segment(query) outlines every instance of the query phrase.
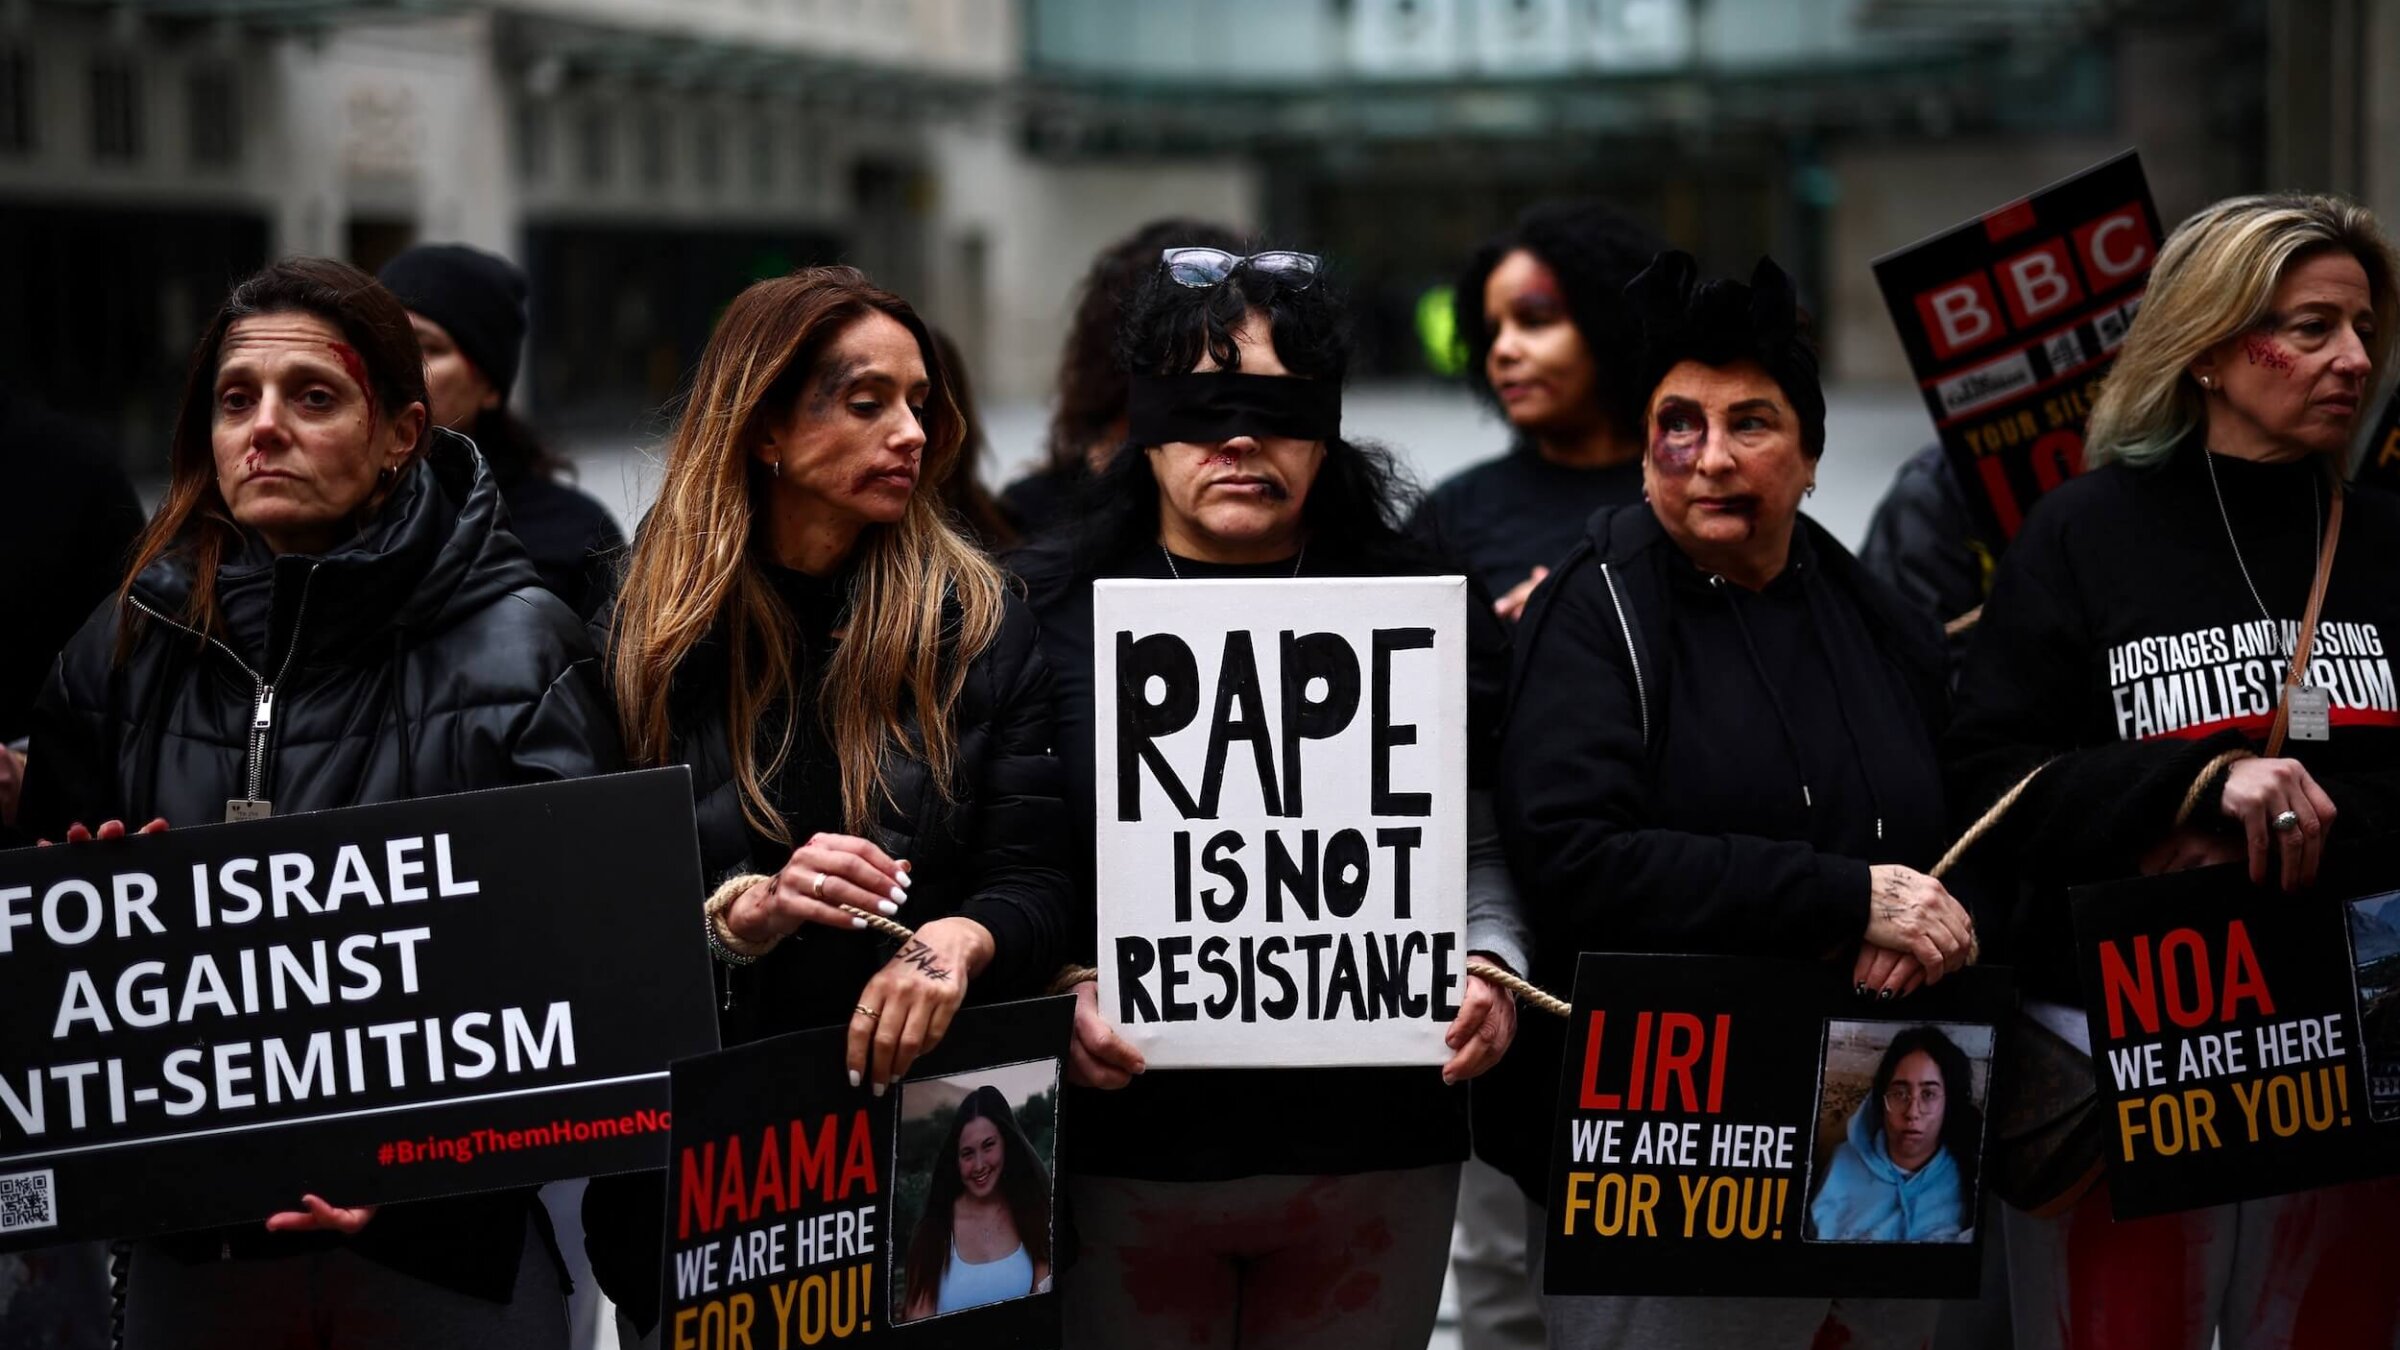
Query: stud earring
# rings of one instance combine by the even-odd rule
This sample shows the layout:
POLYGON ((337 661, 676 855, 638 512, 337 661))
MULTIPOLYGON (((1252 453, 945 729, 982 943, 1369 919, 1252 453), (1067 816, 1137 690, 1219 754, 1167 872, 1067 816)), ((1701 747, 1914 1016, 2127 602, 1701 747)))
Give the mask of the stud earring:
POLYGON ((771 476, 779 479, 782 465, 780 459, 771 461, 771 476))
POLYGON ((2197 376, 2197 381, 2204 391, 2214 392, 2215 384, 2211 377, 2203 376, 2197 376))

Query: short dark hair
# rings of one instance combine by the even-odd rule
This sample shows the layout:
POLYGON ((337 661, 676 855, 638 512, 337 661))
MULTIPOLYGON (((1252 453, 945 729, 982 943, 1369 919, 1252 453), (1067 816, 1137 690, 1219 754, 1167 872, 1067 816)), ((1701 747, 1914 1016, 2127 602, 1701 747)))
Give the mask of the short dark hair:
POLYGON ((1761 256, 1747 284, 1729 279, 1700 279, 1694 258, 1678 249, 1664 252, 1626 287, 1626 298, 1641 326, 1640 372, 1641 410, 1669 371, 1685 360, 1716 368, 1754 361, 1777 383, 1799 418, 1803 452, 1812 462, 1824 452, 1826 407, 1817 352, 1807 311, 1799 303, 1791 278, 1770 258, 1761 256))
POLYGON ((1056 379, 1056 404, 1048 430, 1048 457, 1053 468, 1080 468, 1090 447, 1108 433, 1125 414, 1128 385, 1115 348, 1126 306, 1158 266, 1161 252, 1168 247, 1197 246, 1243 252, 1242 238, 1229 228, 1196 219, 1173 217, 1150 221, 1100 251, 1080 284, 1056 379))
POLYGON ((1540 260, 1558 279, 1572 323, 1594 356, 1601 411, 1624 436, 1639 439, 1647 386, 1640 387, 1636 359, 1640 334, 1622 296, 1625 285, 1667 245, 1648 229, 1599 201, 1547 201, 1527 209, 1510 228, 1479 245, 1455 285, 1453 301, 1457 334, 1469 357, 1469 379, 1478 396, 1497 410, 1502 407, 1484 372, 1494 337, 1485 315, 1484 298, 1490 275, 1508 254, 1522 248, 1540 260))

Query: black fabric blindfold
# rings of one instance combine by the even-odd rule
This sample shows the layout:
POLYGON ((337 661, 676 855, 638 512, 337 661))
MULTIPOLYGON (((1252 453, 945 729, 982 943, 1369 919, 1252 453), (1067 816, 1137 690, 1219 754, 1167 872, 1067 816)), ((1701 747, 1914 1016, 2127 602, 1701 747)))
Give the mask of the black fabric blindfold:
POLYGON ((1336 439, 1340 433, 1341 395, 1338 383, 1329 380, 1223 372, 1162 376, 1135 375, 1131 380, 1128 409, 1128 441, 1134 445, 1153 446, 1174 442, 1216 443, 1241 435, 1290 437, 1321 441, 1336 439))

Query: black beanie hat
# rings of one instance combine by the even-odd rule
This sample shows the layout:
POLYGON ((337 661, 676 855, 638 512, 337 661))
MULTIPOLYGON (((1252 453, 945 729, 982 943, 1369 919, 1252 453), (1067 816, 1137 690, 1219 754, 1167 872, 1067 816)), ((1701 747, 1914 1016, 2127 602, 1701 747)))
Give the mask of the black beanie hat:
POLYGON ((1644 405, 1669 370, 1686 359, 1717 368, 1745 360, 1755 361, 1777 382, 1799 418, 1804 454, 1813 461, 1824 448, 1826 407, 1816 349, 1790 277, 1769 258, 1760 258, 1747 285, 1730 279, 1700 279, 1693 256, 1676 249, 1662 253, 1625 287, 1627 303, 1642 326, 1642 384, 1644 405))
POLYGON ((448 333, 462 353, 506 400, 516 375, 527 327, 527 279, 522 271, 506 259, 460 244, 429 244, 410 247, 387 262, 377 277, 408 309, 436 323, 448 333))

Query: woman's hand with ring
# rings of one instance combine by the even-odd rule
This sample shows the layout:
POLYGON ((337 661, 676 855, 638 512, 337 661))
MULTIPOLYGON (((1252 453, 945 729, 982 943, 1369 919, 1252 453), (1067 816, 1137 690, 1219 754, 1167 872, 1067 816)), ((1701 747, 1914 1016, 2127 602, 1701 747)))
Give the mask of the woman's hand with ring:
POLYGON ((849 835, 822 833, 811 836, 775 875, 755 885, 725 908, 724 924, 738 938, 751 943, 771 943, 810 923, 842 928, 864 928, 865 920, 841 908, 845 905, 888 916, 897 913, 912 882, 908 863, 894 860, 871 841, 849 835))
POLYGON ((906 1073, 915 1060, 940 1042, 965 995, 968 981, 988 964, 994 947, 990 932, 974 920, 953 916, 926 923, 867 984, 848 1027, 847 1068, 853 1087, 869 1080, 877 1096, 906 1073))
POLYGON ((2228 770, 2219 805, 2223 815, 2241 823, 2246 842, 2252 883, 2266 883, 2271 858, 2279 858, 2281 888, 2290 892, 2314 883, 2336 812, 2333 802, 2298 760, 2254 758, 2236 761, 2228 770), (2288 813, 2293 819, 2287 826, 2279 819, 2288 813))
POLYGON ((1937 879, 1908 867, 1888 864, 1871 867, 1868 925, 1863 936, 1867 944, 1911 955, 1921 967, 1928 985, 1969 963, 1974 949, 1973 924, 1966 911, 1937 879))

